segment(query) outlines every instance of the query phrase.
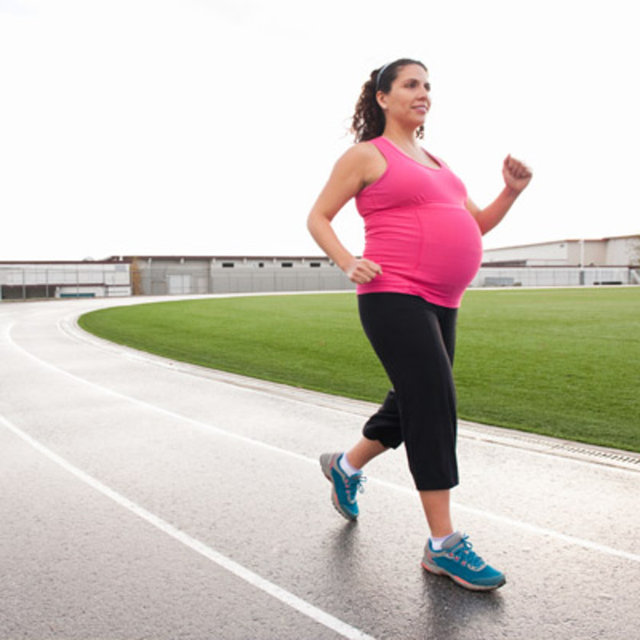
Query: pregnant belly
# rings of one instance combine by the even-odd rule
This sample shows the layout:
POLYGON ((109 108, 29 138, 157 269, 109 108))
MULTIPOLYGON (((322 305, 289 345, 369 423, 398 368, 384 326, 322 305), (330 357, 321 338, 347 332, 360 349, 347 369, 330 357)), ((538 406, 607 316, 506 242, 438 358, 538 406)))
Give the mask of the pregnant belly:
POLYGON ((428 210, 419 216, 422 242, 417 258, 415 274, 432 282, 457 287, 466 288, 476 275, 482 260, 482 248, 481 233, 475 220, 466 209, 459 207, 438 207, 437 210, 428 210))
POLYGON ((438 298, 459 298, 476 275, 482 261, 482 248, 481 235, 475 220, 464 207, 449 205, 432 205, 427 207, 385 215, 367 225, 365 256, 381 264, 384 275, 393 280, 401 279, 410 286, 435 291, 438 298))

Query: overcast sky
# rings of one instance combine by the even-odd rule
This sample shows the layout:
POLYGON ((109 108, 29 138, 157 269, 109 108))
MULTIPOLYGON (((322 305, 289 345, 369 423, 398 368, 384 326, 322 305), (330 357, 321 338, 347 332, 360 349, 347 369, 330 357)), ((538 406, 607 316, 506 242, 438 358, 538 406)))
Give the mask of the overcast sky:
MULTIPOLYGON (((592 238, 640 233, 637 186, 640 98, 637 76, 640 47, 633 4, 627 0, 590 1, 444 0, 327 0, 311 3, 294 0, 0 0, 0 260, 97 259, 120 254, 318 255, 320 251, 306 232, 305 218, 337 158, 353 141, 346 131, 360 88, 372 69, 401 56, 421 59, 429 68, 433 89, 424 147, 445 159, 466 184, 470 195, 480 206, 488 204, 502 188, 501 163, 508 152, 532 166, 535 178, 502 225, 485 237, 486 248, 571 238, 592 238)), ((355 254, 363 250, 362 222, 351 203, 336 218, 337 233, 355 254)))

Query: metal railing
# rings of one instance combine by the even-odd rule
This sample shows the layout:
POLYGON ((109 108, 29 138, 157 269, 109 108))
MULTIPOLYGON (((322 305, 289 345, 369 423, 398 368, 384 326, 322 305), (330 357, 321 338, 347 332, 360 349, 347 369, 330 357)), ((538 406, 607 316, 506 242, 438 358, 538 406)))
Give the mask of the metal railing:
POLYGON ((128 265, 79 265, 40 266, 36 265, 0 265, 0 300, 18 300, 71 297, 101 297, 132 294, 128 265))

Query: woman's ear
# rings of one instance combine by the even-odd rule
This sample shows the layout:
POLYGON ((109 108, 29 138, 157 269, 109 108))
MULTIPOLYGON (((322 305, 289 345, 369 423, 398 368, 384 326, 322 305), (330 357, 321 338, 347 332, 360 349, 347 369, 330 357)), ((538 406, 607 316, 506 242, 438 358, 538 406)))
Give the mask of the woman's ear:
POLYGON ((383 111, 385 111, 387 107, 386 104, 386 95, 385 93, 381 91, 377 91, 376 96, 376 100, 378 104, 383 111))

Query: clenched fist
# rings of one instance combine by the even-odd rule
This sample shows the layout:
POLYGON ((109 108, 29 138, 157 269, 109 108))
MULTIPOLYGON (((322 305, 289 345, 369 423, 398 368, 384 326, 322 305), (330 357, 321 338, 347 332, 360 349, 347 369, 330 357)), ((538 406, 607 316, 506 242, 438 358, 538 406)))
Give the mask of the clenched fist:
POLYGON ((369 282, 374 279, 377 275, 382 273, 382 269, 381 266, 370 260, 364 258, 355 259, 347 268, 345 272, 351 281, 357 284, 364 284, 369 282))
POLYGON ((503 171, 502 171, 506 186, 517 194, 518 194, 527 187, 532 177, 532 172, 525 164, 514 158, 509 155, 505 158, 503 165, 503 171))

